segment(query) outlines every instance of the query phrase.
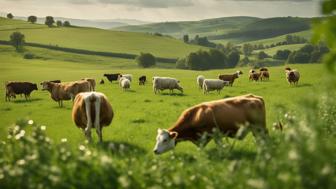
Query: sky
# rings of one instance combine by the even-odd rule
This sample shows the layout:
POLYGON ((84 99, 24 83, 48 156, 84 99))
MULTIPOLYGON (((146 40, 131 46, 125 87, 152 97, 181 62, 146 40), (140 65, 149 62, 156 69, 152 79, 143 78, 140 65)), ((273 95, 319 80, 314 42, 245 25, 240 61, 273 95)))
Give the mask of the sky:
POLYGON ((154 22, 193 20, 198 20, 210 18, 234 16, 252 16, 265 18, 269 17, 290 16, 309 17, 319 16, 319 0, 0 0, 1 16, 4 16, 4 14, 10 12, 15 16, 24 16, 35 15, 39 17, 44 17, 48 15, 56 17, 62 17, 84 19, 133 19, 154 22))

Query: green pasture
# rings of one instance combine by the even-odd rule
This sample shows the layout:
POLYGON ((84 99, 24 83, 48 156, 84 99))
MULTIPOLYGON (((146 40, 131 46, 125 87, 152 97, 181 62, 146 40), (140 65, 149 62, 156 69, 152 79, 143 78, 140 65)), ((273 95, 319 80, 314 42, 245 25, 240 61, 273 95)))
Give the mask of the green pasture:
MULTIPOLYGON (((236 69, 201 71, 195 71, 157 68, 145 69, 140 69, 133 65, 136 63, 123 59, 100 59, 100 57, 90 57, 93 59, 84 59, 77 61, 67 61, 70 54, 61 53, 57 55, 58 59, 52 58, 27 60, 22 58, 21 54, 14 52, 11 47, 0 46, 0 63, 0 83, 4 84, 5 81, 30 81, 36 83, 46 80, 59 79, 63 81, 72 81, 87 77, 95 78, 98 83, 105 73, 131 73, 134 77, 130 91, 123 92, 117 83, 110 83, 105 79, 105 85, 97 84, 97 90, 106 94, 112 104, 115 114, 112 125, 103 130, 104 139, 108 141, 119 141, 137 144, 150 153, 155 141, 156 132, 157 128, 168 128, 173 124, 184 109, 202 102, 250 93, 263 96, 266 103, 268 128, 272 131, 272 124, 278 121, 281 111, 294 111, 297 105, 313 91, 318 90, 321 79, 320 75, 322 68, 321 64, 299 65, 291 65, 299 70, 303 74, 298 87, 289 86, 285 79, 284 67, 270 67, 270 81, 264 82, 248 82, 248 68, 240 68, 244 73, 240 78, 236 80, 233 87, 225 87, 221 94, 213 92, 208 95, 203 95, 196 85, 196 76, 201 74, 208 78, 216 78, 218 74, 233 73, 236 69), (152 90, 151 80, 152 76, 168 76, 178 78, 184 88, 184 95, 178 93, 171 95, 167 91, 156 96, 152 90), (139 86, 136 79, 141 75, 147 75, 148 81, 145 86, 139 86), (64 60, 60 59, 64 55, 64 60)), ((56 102, 52 101, 48 92, 39 90, 32 93, 30 101, 26 101, 18 96, 16 100, 9 102, 4 101, 4 87, 1 87, 0 93, 3 97, 1 101, 1 115, 0 120, 2 124, 0 131, 1 138, 6 137, 7 127, 20 118, 27 118, 47 126, 48 135, 57 141, 66 137, 75 146, 85 139, 81 130, 77 129, 71 119, 71 110, 72 102, 66 100, 64 108, 59 108, 56 102)), ((177 147, 177 151, 195 151, 196 147, 190 143, 186 142, 177 147)), ((254 141, 249 139, 238 143, 252 150, 254 149, 254 141)))
POLYGON ((38 24, 33 24, 23 21, 3 19, 0 20, 0 40, 9 40, 10 35, 15 31, 18 31, 24 34, 26 42, 38 43, 48 45, 71 48, 108 52, 124 53, 131 54, 140 54, 140 52, 146 52, 151 53, 155 56, 169 58, 177 58, 182 57, 191 52, 196 51, 203 47, 185 44, 183 41, 168 37, 154 36, 150 34, 142 33, 123 32, 104 30, 95 28, 73 27, 49 28, 44 25, 38 24))

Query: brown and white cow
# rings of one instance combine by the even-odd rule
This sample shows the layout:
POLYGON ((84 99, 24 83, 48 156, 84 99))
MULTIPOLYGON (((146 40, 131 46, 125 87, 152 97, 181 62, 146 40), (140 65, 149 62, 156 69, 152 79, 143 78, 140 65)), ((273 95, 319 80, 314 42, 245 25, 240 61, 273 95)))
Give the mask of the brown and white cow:
POLYGON ((96 83, 95 79, 91 78, 84 78, 80 80, 88 81, 90 84, 90 91, 95 91, 96 83))
POLYGON ((102 127, 110 125, 112 121, 114 115, 111 104, 108 101, 107 97, 103 93, 97 92, 84 92, 78 94, 75 99, 74 104, 72 111, 72 118, 75 123, 79 128, 83 129, 84 133, 90 142, 91 140, 91 129, 95 127, 100 142, 102 142, 102 127))
MULTIPOLYGON (((216 128, 225 135, 231 137, 236 137, 239 139, 243 139, 251 130, 255 137, 257 136, 262 136, 268 133, 266 126, 266 119, 264 98, 250 94, 248 95, 240 96, 202 103, 187 109, 181 115, 173 126, 167 130, 163 129, 158 129, 157 140, 154 150, 154 154, 160 154, 165 152, 174 148, 177 143, 181 141, 190 141, 198 145, 202 136, 207 133, 211 135, 216 128), (244 131, 242 133, 240 129, 244 131), (238 130, 240 131, 238 136, 238 130)), ((211 136, 207 135, 205 144, 211 140, 211 136)))
POLYGON ((50 94, 52 99, 57 102, 61 108, 63 105, 63 100, 74 100, 75 96, 79 93, 82 92, 86 92, 90 91, 90 83, 87 81, 73 81, 75 82, 64 83, 44 82, 42 84, 42 90, 48 90, 50 94))

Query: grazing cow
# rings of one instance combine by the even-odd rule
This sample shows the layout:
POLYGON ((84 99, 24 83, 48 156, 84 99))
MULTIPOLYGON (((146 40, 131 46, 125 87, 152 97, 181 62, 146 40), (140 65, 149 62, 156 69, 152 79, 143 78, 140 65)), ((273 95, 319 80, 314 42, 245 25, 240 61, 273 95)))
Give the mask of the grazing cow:
POLYGON ((255 137, 266 136, 268 133, 266 126, 266 118, 264 98, 250 94, 248 95, 240 96, 202 103, 187 109, 182 113, 174 125, 167 130, 163 129, 158 129, 157 140, 154 150, 154 154, 161 154, 174 148, 179 141, 190 141, 196 144, 202 144, 200 138, 204 139, 203 144, 207 144, 211 139, 211 135, 217 128, 220 132, 229 137, 235 137, 242 140, 251 130, 255 137))
POLYGON ((95 79, 89 78, 84 78, 80 80, 88 81, 90 85, 90 91, 95 91, 96 83, 95 79))
POLYGON ((296 70, 295 69, 293 70, 288 67, 286 67, 285 70, 286 74, 286 78, 289 84, 292 85, 292 84, 297 85, 300 78, 300 73, 296 70))
POLYGON ((249 78, 250 81, 259 81, 260 77, 260 73, 254 72, 255 73, 250 73, 249 78))
POLYGON ((217 90, 217 91, 219 95, 220 91, 225 87, 223 86, 227 86, 229 85, 229 81, 225 81, 218 79, 205 79, 203 82, 203 93, 206 94, 210 92, 211 91, 217 90))
POLYGON ((173 94, 173 90, 176 89, 183 93, 183 89, 179 84, 179 80, 175 79, 176 78, 164 77, 153 77, 153 89, 155 94, 160 91, 167 89, 169 89, 171 94, 172 92, 173 94))
POLYGON ((104 75, 112 84, 112 81, 117 81, 119 77, 119 75, 122 75, 119 73, 115 73, 117 74, 104 74, 104 75))
POLYGON ((205 79, 206 78, 202 75, 198 75, 196 79, 197 83, 197 84, 199 87, 199 89, 203 89, 203 83, 205 79))
POLYGON ((131 82, 132 82, 132 78, 133 78, 132 74, 121 74, 123 75, 119 75, 118 79, 120 82, 120 79, 124 77, 125 78, 126 78, 131 82))
POLYGON ((124 91, 125 91, 130 88, 131 83, 127 78, 123 77, 119 80, 120 84, 120 85, 124 91))
POLYGON ((8 101, 6 100, 10 101, 11 98, 16 98, 16 94, 22 95, 23 93, 27 101, 30 97, 31 92, 35 90, 38 90, 37 85, 38 84, 27 82, 22 82, 8 81, 10 82, 6 82, 5 87, 6 91, 5 92, 5 100, 8 101))
POLYGON ((264 70, 265 71, 260 71, 260 81, 267 80, 269 80, 270 74, 269 76, 269 72, 264 70))
POLYGON ((104 80, 102 79, 101 78, 100 84, 104 84, 104 80))
POLYGON ((140 77, 139 78, 139 85, 145 85, 146 80, 146 76, 144 75, 140 77))
POLYGON ((91 129, 95 127, 100 142, 103 142, 102 135, 102 128, 111 124, 114 115, 111 104, 108 101, 107 97, 103 93, 97 92, 84 92, 78 94, 75 99, 72 111, 72 118, 75 124, 84 131, 84 134, 90 142, 92 140, 91 135, 91 129))
POLYGON ((268 71, 269 70, 265 67, 261 67, 263 68, 260 68, 259 72, 260 70, 260 72, 264 71, 268 71))
POLYGON ((231 87, 233 84, 235 79, 239 78, 239 75, 243 74, 242 73, 241 71, 237 71, 233 74, 229 75, 220 75, 219 74, 218 79, 220 79, 224 81, 228 81, 231 87))
POLYGON ((76 95, 81 92, 86 92, 90 91, 90 83, 87 81, 76 81, 74 82, 67 83, 63 83, 43 82, 43 85, 42 83, 43 89, 41 90, 46 90, 50 93, 51 97, 54 101, 58 102, 58 103, 61 108, 63 105, 63 100, 69 100, 71 99, 73 101, 76 95))

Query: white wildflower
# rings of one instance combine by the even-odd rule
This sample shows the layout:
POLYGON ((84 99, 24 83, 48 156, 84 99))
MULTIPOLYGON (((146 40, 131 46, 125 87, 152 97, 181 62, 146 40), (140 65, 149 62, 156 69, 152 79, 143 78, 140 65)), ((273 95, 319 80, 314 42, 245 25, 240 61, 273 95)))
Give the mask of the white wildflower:
POLYGON ((67 142, 67 138, 62 138, 61 141, 62 143, 66 143, 67 142))
POLYGON ((254 188, 261 189, 261 188, 265 188, 265 184, 264 180, 260 179, 248 179, 247 182, 248 185, 254 188))
POLYGON ((44 125, 43 125, 39 128, 43 131, 47 130, 46 129, 46 126, 44 125))
POLYGON ((34 121, 32 120, 28 120, 28 124, 31 125, 33 125, 34 121))
POLYGON ((86 149, 84 145, 80 145, 79 148, 79 150, 84 151, 86 149))
POLYGON ((25 131, 23 130, 21 130, 16 136, 15 134, 15 139, 18 140, 21 138, 25 135, 25 131))
POLYGON ((26 163, 27 162, 23 159, 21 159, 17 161, 17 164, 20 165, 25 165, 26 163))

